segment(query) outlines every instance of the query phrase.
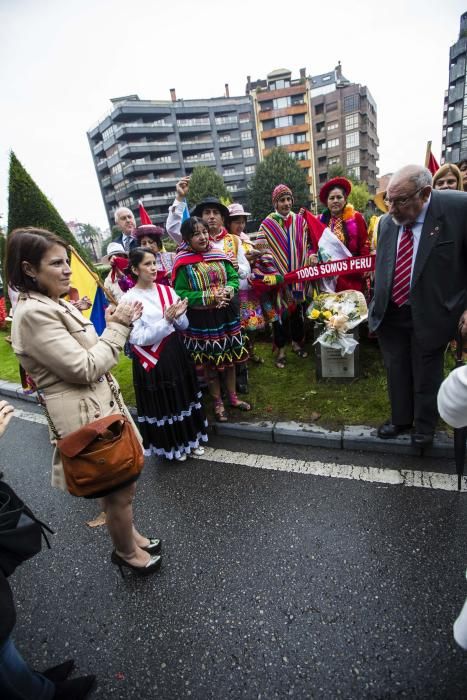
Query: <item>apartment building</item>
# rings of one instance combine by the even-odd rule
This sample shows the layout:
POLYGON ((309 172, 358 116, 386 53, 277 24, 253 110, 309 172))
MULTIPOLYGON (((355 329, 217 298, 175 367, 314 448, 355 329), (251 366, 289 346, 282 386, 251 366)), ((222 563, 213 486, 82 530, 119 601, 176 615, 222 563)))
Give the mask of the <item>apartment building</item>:
POLYGON ((442 162, 458 163, 460 160, 467 159, 467 86, 466 77, 467 55, 467 11, 461 15, 460 22, 459 39, 450 47, 449 58, 449 78, 448 89, 444 96, 443 115, 442 152, 442 162))
POLYGON ((258 160, 254 120, 250 98, 246 96, 230 97, 227 84, 225 97, 200 100, 182 100, 176 98, 175 90, 171 91, 171 101, 142 100, 136 94, 112 99, 112 111, 88 131, 87 135, 109 222, 112 226, 114 211, 121 206, 127 206, 137 214, 138 200, 142 199, 145 207, 154 222, 164 224, 168 209, 175 195, 175 185, 180 177, 191 174, 196 165, 204 165, 215 168, 222 176, 233 199, 246 206, 246 188, 258 160))

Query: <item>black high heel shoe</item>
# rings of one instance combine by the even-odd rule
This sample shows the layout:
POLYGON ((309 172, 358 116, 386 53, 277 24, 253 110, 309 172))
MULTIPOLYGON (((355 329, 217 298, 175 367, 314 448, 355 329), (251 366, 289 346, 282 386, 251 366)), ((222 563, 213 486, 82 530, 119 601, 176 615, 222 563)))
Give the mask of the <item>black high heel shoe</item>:
POLYGON ((149 539, 149 543, 146 547, 141 547, 139 548, 147 552, 152 555, 154 554, 158 554, 161 550, 162 542, 160 539, 156 538, 147 538, 149 539))
POLYGON ((113 550, 111 556, 112 563, 118 566, 122 578, 124 578, 123 568, 125 567, 131 570, 136 575, 141 577, 150 575, 156 572, 160 567, 162 559, 160 555, 151 556, 147 564, 143 567, 133 565, 118 555, 115 550, 113 550))

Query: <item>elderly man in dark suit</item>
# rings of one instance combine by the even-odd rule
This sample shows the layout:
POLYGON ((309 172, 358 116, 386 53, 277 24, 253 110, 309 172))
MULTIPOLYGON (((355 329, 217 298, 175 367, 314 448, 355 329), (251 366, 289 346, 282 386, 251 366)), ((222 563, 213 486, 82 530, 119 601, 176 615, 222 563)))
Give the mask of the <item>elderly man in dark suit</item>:
POLYGON ((369 310, 369 329, 377 334, 387 371, 391 418, 378 429, 378 437, 386 439, 395 437, 400 433, 413 427, 412 442, 415 446, 425 447, 431 444, 438 417, 436 398, 443 376, 443 358, 447 342, 456 337, 457 329, 467 322, 467 194, 455 191, 432 191, 430 173, 425 167, 409 165, 396 172, 390 180, 386 195, 389 212, 380 223, 377 247, 374 297, 369 310))
POLYGON ((121 234, 114 239, 113 241, 121 244, 127 253, 132 249, 138 246, 138 241, 130 235, 136 228, 136 221, 133 213, 128 207, 120 207, 115 212, 114 217, 116 225, 120 228, 121 234))

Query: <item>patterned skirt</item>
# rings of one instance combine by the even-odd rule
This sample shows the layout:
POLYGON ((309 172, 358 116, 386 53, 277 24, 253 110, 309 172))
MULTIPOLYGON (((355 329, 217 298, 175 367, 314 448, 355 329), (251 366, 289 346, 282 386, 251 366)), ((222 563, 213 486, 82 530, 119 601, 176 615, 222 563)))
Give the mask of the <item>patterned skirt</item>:
POLYGON ((171 460, 195 449, 208 440, 207 431, 207 422, 202 403, 202 395, 199 389, 195 369, 187 353, 182 339, 178 333, 172 333, 167 341, 157 365, 147 373, 138 360, 133 359, 133 377, 137 408, 137 424, 143 439, 144 452, 146 456, 154 454, 171 460))
POLYGON ((239 291, 241 327, 246 333, 264 329, 266 324, 258 293, 254 289, 249 290, 245 289, 239 291))
POLYGON ((249 356, 245 344, 245 339, 242 333, 239 315, 239 309, 237 300, 232 300, 228 307, 222 308, 188 308, 187 314, 189 321, 189 326, 184 332, 184 339, 187 350, 196 366, 203 366, 207 368, 212 368, 222 371, 237 364, 246 362, 249 356))

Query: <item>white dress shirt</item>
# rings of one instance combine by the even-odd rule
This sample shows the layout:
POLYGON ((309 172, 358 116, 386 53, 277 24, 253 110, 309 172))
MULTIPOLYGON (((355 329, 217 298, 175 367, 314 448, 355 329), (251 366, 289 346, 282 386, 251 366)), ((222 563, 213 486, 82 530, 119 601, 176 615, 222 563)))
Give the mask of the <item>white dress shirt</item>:
MULTIPOLYGON (((426 215, 431 199, 431 193, 429 199, 425 203, 415 222, 412 222, 410 227, 413 234, 413 251, 411 273, 410 282, 412 282, 412 277, 422 230, 426 215)), ((399 229, 397 247, 398 252, 403 230, 404 232, 405 225, 401 225, 399 229)))

